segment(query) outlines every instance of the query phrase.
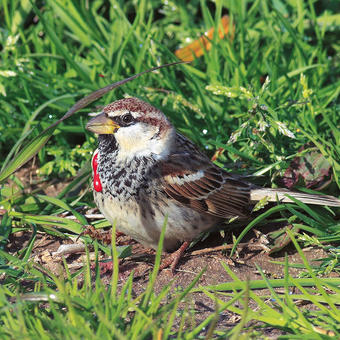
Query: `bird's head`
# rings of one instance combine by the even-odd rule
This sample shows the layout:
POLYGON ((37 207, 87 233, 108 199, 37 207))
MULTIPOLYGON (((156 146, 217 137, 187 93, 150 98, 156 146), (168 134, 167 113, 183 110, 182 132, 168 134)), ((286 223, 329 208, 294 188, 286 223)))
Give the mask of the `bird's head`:
POLYGON ((119 156, 122 160, 136 157, 151 156, 161 159, 167 156, 170 152, 174 144, 175 138, 175 129, 163 113, 149 104, 137 98, 126 98, 114 102, 104 107, 103 111, 88 122, 86 128, 90 131, 100 135, 110 135, 114 137, 117 143, 119 150, 119 156))

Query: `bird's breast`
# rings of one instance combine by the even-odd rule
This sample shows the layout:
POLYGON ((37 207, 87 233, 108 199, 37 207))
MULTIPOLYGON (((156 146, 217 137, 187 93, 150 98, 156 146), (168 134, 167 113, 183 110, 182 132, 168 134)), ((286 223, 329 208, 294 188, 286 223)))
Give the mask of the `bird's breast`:
POLYGON ((142 157, 123 162, 117 160, 117 156, 120 152, 110 153, 96 152, 92 160, 93 187, 94 191, 101 192, 105 195, 110 195, 115 198, 119 198, 123 200, 127 200, 134 197, 138 197, 140 190, 147 190, 148 180, 152 171, 152 162, 142 157))

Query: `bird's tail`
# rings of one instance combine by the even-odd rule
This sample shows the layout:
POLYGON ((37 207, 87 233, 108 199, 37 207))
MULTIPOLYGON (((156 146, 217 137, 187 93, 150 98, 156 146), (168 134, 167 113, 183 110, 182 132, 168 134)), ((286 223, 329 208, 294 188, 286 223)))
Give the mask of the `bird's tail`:
POLYGON ((269 201, 274 202, 278 201, 283 202, 293 202, 290 198, 285 195, 291 196, 307 204, 319 205, 323 205, 336 207, 340 207, 340 199, 329 195, 325 195, 309 194, 307 193, 290 191, 285 189, 279 189, 261 188, 259 189, 252 189, 250 194, 250 198, 252 202, 256 202, 266 197, 269 201))

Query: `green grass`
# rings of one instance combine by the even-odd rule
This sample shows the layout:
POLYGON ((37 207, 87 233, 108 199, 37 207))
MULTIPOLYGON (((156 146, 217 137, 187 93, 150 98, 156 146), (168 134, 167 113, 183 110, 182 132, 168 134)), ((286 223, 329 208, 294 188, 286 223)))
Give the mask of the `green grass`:
MULTIPOLYGON (((202 324, 185 329, 190 312, 178 306, 193 292, 191 286, 182 293, 174 293, 169 304, 162 304, 171 289, 166 286, 159 296, 152 292, 157 266, 145 293, 137 297, 131 295, 131 277, 126 283, 122 292, 118 294, 114 277, 111 287, 104 287, 97 276, 92 283, 88 268, 64 278, 41 274, 33 264, 31 256, 38 232, 64 237, 80 233, 87 221, 77 208, 93 205, 92 195, 85 190, 82 196, 71 194, 79 187, 86 188, 89 174, 89 160, 96 145, 95 138, 84 129, 88 112, 99 111, 98 107, 127 95, 139 97, 162 109, 177 128, 212 156, 218 147, 224 150, 215 163, 237 173, 257 175, 264 186, 279 186, 279 179, 294 158, 316 150, 331 166, 331 180, 324 193, 339 195, 340 182, 339 45, 340 16, 337 1, 247 1, 186 2, 128 1, 48 1, 34 5, 29 1, 13 1, 3 0, 0 5, 0 166, 0 206, 7 211, 2 217, 0 228, 0 271, 4 273, 0 290, 0 329, 1 338, 86 338, 165 338, 171 335, 176 338, 195 339, 205 326, 208 336, 239 338, 244 334, 261 337, 261 329, 248 328, 251 321, 261 321, 263 325, 280 329, 287 338, 325 339, 334 334, 339 337, 338 283, 325 280, 330 273, 339 275, 340 228, 337 210, 306 206, 299 202, 278 207, 259 216, 249 228, 264 221, 287 220, 300 231, 291 236, 299 252, 299 245, 321 247, 328 255, 318 265, 312 267, 304 260, 302 279, 293 279, 288 274, 289 262, 281 264, 287 268, 284 282, 276 282, 287 290, 284 297, 278 296, 271 287, 278 286, 264 278, 258 285, 271 288, 274 304, 253 292, 254 283, 241 281, 233 276, 239 288, 223 286, 220 290, 235 290, 228 304, 219 299, 219 295, 212 295, 213 286, 200 288, 216 302, 216 312, 202 324), (175 66, 147 74, 116 89, 50 130, 44 131, 65 114, 77 100, 102 87, 158 65, 175 61, 174 51, 218 23, 222 15, 228 13, 235 25, 235 39, 214 39, 212 50, 190 64, 175 66), (34 162, 38 165, 41 183, 56 179, 70 183, 57 197, 46 197, 37 191, 27 192, 27 187, 14 171, 37 152, 34 162), (11 233, 21 230, 33 232, 27 247, 12 256, 5 251, 11 233), (241 322, 231 330, 215 330, 217 312, 227 309, 241 315, 241 322), (295 299, 310 300, 316 306, 316 312, 297 309, 295 299), (257 312, 234 306, 246 305, 250 298, 258 304, 257 312), (312 277, 317 295, 302 287, 312 277), (58 216, 65 211, 72 213, 80 223, 58 216), (302 293, 294 297, 288 294, 288 287, 292 284, 302 293), (77 287, 78 275, 85 275, 85 285, 77 287), (332 332, 321 335, 320 329, 332 332), (281 313, 282 317, 274 318, 275 313, 281 313)), ((106 226, 106 222, 100 221, 96 227, 106 226)))

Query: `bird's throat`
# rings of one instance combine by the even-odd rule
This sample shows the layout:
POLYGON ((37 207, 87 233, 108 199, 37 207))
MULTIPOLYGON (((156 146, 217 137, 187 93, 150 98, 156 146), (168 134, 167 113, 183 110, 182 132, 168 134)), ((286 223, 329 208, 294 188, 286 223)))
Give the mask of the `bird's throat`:
MULTIPOLYGON (((113 135, 100 135, 98 136, 99 146, 99 151, 104 154, 110 154, 116 151, 117 149, 117 143, 113 135)), ((93 178, 93 186, 94 190, 98 192, 102 192, 103 190, 102 184, 100 178, 98 171, 98 151, 94 156, 92 160, 93 178)))
POLYGON ((155 165, 157 160, 152 153, 148 156, 131 157, 122 157, 122 151, 120 146, 113 135, 99 135, 98 156, 94 155, 92 162, 93 176, 93 187, 95 192, 101 192, 106 195, 111 195, 111 197, 127 200, 131 197, 138 197, 140 190, 145 191, 148 186, 149 181, 156 176, 158 169, 155 165))
POLYGON ((101 153, 105 154, 109 154, 115 152, 117 149, 117 142, 114 136, 115 135, 109 134, 107 135, 100 135, 98 136, 98 140, 99 144, 98 147, 101 153))

